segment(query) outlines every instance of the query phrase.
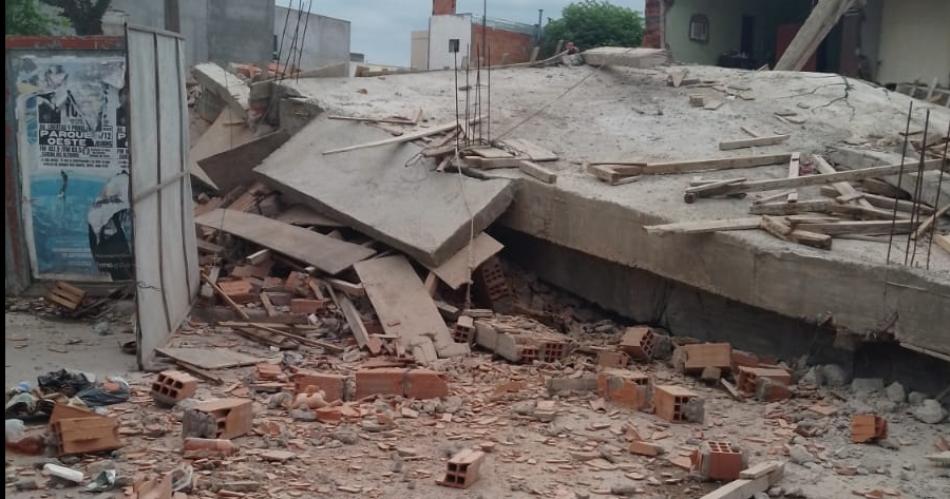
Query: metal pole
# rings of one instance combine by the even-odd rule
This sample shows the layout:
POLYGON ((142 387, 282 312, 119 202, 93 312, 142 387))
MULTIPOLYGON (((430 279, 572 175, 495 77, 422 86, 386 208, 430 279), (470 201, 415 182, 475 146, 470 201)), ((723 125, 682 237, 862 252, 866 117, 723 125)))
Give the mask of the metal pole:
MULTIPOLYGON (((913 107, 913 100, 910 101, 905 130, 904 141, 902 150, 902 154, 898 179, 897 190, 901 190, 901 185, 904 172, 904 166, 908 142, 909 130, 913 107)), ((892 224, 889 236, 889 243, 887 255, 886 264, 889 265, 894 235, 896 224, 898 203, 895 198, 894 207, 892 217, 892 224)))
POLYGON ((926 267, 929 270, 930 259, 936 231, 936 227, 939 221, 938 215, 940 207, 939 203, 941 195, 942 184, 944 176, 944 169, 946 165, 948 150, 950 147, 950 124, 948 124, 948 129, 944 141, 944 147, 941 167, 938 171, 939 176, 936 197, 935 195, 934 210, 935 210, 933 223, 930 228, 930 239, 927 252, 926 267))
POLYGON ((915 209, 911 212, 911 230, 908 234, 908 247, 913 240, 913 253, 910 258, 909 266, 913 266, 917 251, 917 238, 912 238, 915 228, 920 221, 920 206, 922 202, 922 194, 924 171, 924 167, 926 155, 926 148, 927 138, 929 134, 929 128, 930 110, 928 109, 925 116, 925 123, 919 162, 917 170, 917 176, 915 184, 914 205, 915 209))

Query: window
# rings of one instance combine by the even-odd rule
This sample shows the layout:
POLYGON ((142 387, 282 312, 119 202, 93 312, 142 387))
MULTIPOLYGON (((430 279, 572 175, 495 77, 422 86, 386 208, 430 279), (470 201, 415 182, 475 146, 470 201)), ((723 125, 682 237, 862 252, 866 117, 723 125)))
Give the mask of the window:
POLYGON ((697 42, 704 43, 708 42, 709 23, 708 16, 701 14, 695 14, 690 18, 689 31, 689 39, 697 42))
POLYGON ((449 39, 449 53, 455 53, 459 52, 460 43, 460 39, 449 39))

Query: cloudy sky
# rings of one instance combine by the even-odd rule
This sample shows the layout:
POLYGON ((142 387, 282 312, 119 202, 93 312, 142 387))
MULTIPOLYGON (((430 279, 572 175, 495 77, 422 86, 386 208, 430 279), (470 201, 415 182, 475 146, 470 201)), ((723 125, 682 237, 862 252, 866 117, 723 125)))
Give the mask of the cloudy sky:
MULTIPOLYGON (((311 11, 318 14, 349 20, 351 24, 351 51, 365 54, 367 62, 393 65, 408 66, 410 57, 410 31, 427 29, 428 18, 431 12, 431 0, 313 0, 311 11)), ((563 7, 572 0, 488 0, 488 16, 533 24, 537 23, 539 9, 543 9, 544 23, 548 17, 558 18, 563 7)), ((482 13, 482 0, 457 0, 458 13, 482 13)), ((615 4, 626 6, 642 12, 644 0, 610 0, 615 4)), ((296 8, 301 0, 276 0, 276 5, 287 6, 291 1, 296 8)), ((303 11, 307 8, 308 0, 303 0, 303 11)))

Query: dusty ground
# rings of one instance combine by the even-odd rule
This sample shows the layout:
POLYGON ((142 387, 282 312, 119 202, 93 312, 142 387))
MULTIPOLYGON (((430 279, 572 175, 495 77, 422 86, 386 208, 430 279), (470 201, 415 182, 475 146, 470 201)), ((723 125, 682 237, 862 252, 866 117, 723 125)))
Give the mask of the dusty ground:
MULTIPOLYGON (((752 463, 775 459, 790 460, 775 497, 837 498, 851 496, 852 491, 878 489, 900 493, 902 497, 937 498, 950 496, 950 470, 935 468, 922 457, 933 452, 938 434, 948 435, 949 424, 927 425, 910 416, 908 405, 889 403, 883 394, 851 396, 847 387, 818 387, 800 384, 795 399, 783 403, 736 402, 723 391, 677 374, 662 360, 629 366, 652 374, 656 382, 685 385, 705 399, 705 424, 669 424, 650 414, 619 408, 590 393, 550 396, 544 386, 548 378, 594 373, 593 358, 577 352, 559 364, 512 365, 480 351, 470 358, 443 360, 432 366, 448 376, 452 395, 444 400, 413 401, 390 398, 356 405, 367 416, 339 426, 293 420, 285 408, 268 408, 269 393, 250 393, 245 384, 252 368, 220 370, 223 386, 201 382, 196 399, 246 395, 255 401, 255 433, 235 440, 241 452, 228 460, 193 460, 196 479, 191 497, 214 498, 214 490, 239 488, 248 497, 290 498, 305 497, 467 497, 496 498, 543 497, 611 497, 610 488, 625 487, 638 497, 698 498, 718 485, 699 482, 667 460, 689 453, 701 440, 727 440, 744 447, 752 463), (493 442, 479 482, 465 491, 435 485, 445 469, 446 457, 460 448, 481 446, 493 442), (850 444, 849 413, 875 409, 890 421, 888 446, 850 444), (624 433, 628 425, 667 450, 665 457, 647 458, 628 453, 624 433), (555 400, 557 415, 553 422, 538 421, 530 415, 530 407, 539 400, 555 400), (285 463, 265 463, 259 453, 265 449, 291 450, 296 457, 285 463), (387 431, 372 431, 375 411, 383 411, 395 417, 395 427, 387 431), (523 380, 523 390, 493 399, 496 385, 523 380), (818 401, 839 409, 827 418, 805 409, 818 401), (807 438, 794 433, 798 425, 818 428, 819 435, 807 438)), ((147 393, 152 374, 132 372, 133 358, 119 353, 112 337, 95 337, 88 324, 52 322, 22 314, 7 314, 7 383, 62 367, 84 368, 100 375, 123 374, 134 385, 131 402, 108 407, 108 413, 119 418, 125 446, 111 455, 122 477, 169 470, 189 463, 180 457, 182 404, 170 410, 156 407, 147 393), (85 353, 56 357, 41 345, 65 343, 66 336, 83 340, 69 345, 85 353), (24 336, 30 337, 30 347, 12 348, 24 336)), ((277 353, 223 330, 192 322, 171 340, 174 346, 221 346, 285 364, 325 372, 350 373, 359 365, 309 348, 290 354, 277 353)), ((8 456, 6 497, 80 497, 77 488, 53 489, 30 465, 38 459, 8 456), (38 479, 42 491, 15 492, 9 477, 38 479)), ((562 304, 567 332, 585 346, 615 344, 623 327, 579 306, 572 313, 562 304)), ((62 460, 75 469, 86 470, 110 456, 90 456, 62 460)), ((536 304, 543 295, 539 292, 523 301, 536 304)), ((327 337, 333 343, 350 340, 327 337)), ((116 491, 100 497, 122 496, 116 491)))

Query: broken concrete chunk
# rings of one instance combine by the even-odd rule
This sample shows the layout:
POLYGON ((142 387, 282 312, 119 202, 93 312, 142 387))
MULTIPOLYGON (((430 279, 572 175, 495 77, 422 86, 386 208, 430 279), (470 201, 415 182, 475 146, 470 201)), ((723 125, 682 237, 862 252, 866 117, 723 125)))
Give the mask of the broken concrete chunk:
POLYGON ((571 377, 549 378, 546 382, 546 387, 548 394, 552 396, 566 392, 589 392, 597 390, 597 376, 593 375, 586 375, 579 377, 571 377))
POLYGON ((937 424, 944 420, 947 415, 947 412, 936 399, 927 399, 918 407, 913 410, 913 416, 924 423, 933 424, 937 424))

